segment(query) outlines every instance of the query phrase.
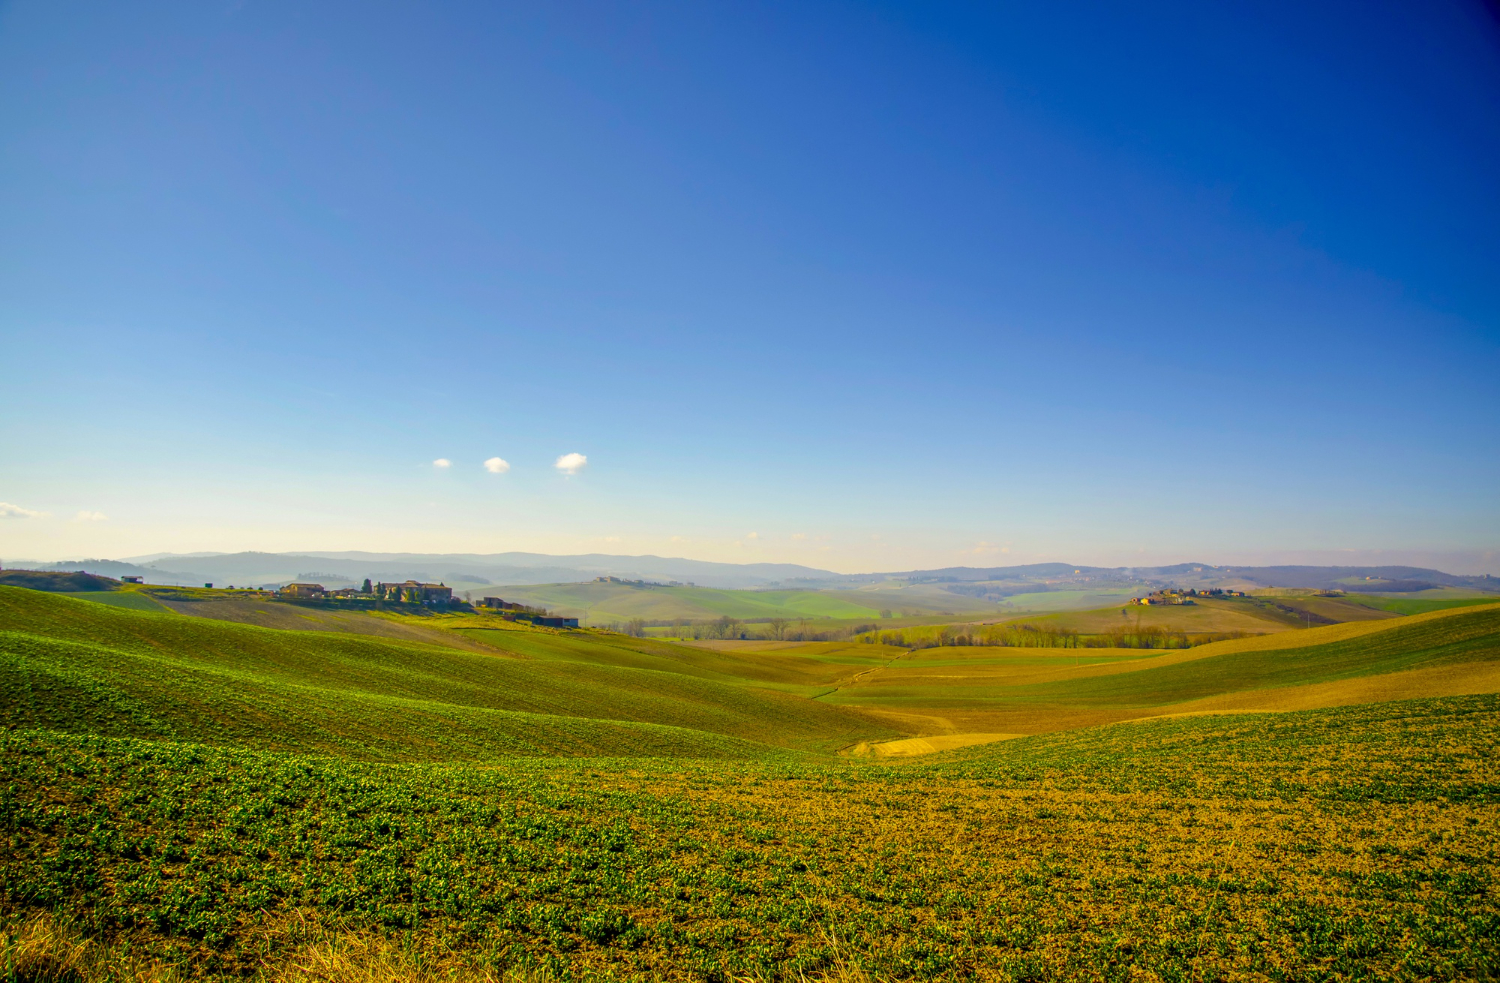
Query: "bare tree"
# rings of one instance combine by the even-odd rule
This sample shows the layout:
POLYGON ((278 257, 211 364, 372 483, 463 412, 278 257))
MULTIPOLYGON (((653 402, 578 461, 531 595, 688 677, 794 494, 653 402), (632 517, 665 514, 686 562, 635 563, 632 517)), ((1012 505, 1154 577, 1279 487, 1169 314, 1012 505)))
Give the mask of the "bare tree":
POLYGON ((771 638, 779 641, 785 639, 790 621, 784 618, 772 618, 769 623, 769 633, 771 638))

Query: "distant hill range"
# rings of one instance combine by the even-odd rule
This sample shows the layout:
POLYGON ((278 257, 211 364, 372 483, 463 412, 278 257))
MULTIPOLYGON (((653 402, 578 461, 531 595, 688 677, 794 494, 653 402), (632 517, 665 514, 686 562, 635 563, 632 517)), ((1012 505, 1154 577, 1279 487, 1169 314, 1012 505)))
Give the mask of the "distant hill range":
POLYGON ((335 552, 282 553, 246 552, 239 553, 155 554, 117 560, 87 559, 45 563, 10 561, 5 565, 42 570, 80 570, 112 577, 141 576, 149 583, 267 586, 305 579, 330 585, 357 583, 365 580, 441 582, 469 589, 504 584, 523 585, 588 581, 600 576, 737 589, 763 587, 793 579, 840 578, 839 574, 793 564, 736 564, 650 556, 621 556, 593 554, 559 556, 517 552, 494 554, 442 554, 335 552))
POLYGON ((871 576, 906 579, 916 582, 947 583, 1097 583, 1101 581, 1139 581, 1197 587, 1236 583, 1253 587, 1273 587, 1339 590, 1384 593, 1412 592, 1442 587, 1457 587, 1500 592, 1500 579, 1489 575, 1456 575, 1433 569, 1404 566, 1221 566, 1199 563, 1185 563, 1166 566, 1105 568, 1053 563, 984 568, 957 567, 871 576))
POLYGON ((442 582, 463 590, 481 590, 487 586, 577 583, 605 576, 667 584, 672 582, 725 589, 788 588, 830 589, 893 581, 943 585, 954 593, 995 598, 1036 591, 1143 584, 1166 586, 1226 586, 1331 589, 1376 593, 1406 593, 1446 586, 1500 592, 1500 578, 1487 575, 1460 575, 1410 566, 1218 566, 1196 562, 1154 567, 1095 567, 1056 562, 998 567, 962 567, 850 575, 793 564, 760 563, 738 564, 675 558, 600 554, 554 555, 514 552, 494 554, 433 554, 352 552, 155 554, 119 560, 87 559, 45 563, 10 561, 7 566, 40 570, 79 571, 111 577, 140 576, 149 584, 275 586, 297 580, 310 580, 332 586, 371 580, 442 582))

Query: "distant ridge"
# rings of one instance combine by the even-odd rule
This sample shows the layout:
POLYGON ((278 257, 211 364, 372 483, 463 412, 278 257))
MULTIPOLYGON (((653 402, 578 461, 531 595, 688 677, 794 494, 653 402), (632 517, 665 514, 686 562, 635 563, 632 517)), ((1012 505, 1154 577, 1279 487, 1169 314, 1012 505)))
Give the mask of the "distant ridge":
POLYGON ((1411 592, 1440 587, 1459 587, 1500 592, 1500 578, 1487 575, 1456 575, 1433 569, 1405 566, 1313 566, 1309 565, 1251 566, 1220 566, 1202 563, 1184 563, 1152 567, 1120 567, 1112 568, 1047 563, 991 568, 954 567, 883 575, 889 577, 929 582, 977 582, 1022 580, 1040 578, 1113 578, 1179 582, 1189 585, 1234 579, 1257 586, 1314 589, 1337 589, 1382 592, 1411 592))
POLYGON ((264 585, 285 583, 315 572, 320 580, 355 583, 365 579, 437 581, 473 585, 506 584, 521 585, 588 581, 600 576, 667 582, 675 581, 728 589, 763 587, 795 579, 840 579, 841 574, 795 564, 765 563, 738 564, 675 558, 589 554, 555 556, 535 553, 457 554, 345 552, 151 554, 119 560, 89 559, 25 565, 41 570, 81 570, 118 578, 123 575, 142 576, 153 583, 264 585), (342 576, 342 581, 327 577, 328 572, 342 576))
POLYGON ((357 583, 364 579, 439 581, 473 590, 490 585, 526 585, 585 582, 601 576, 665 583, 677 582, 724 589, 749 589, 773 587, 844 588, 892 580, 955 585, 989 583, 1019 587, 1047 590, 1069 584, 1140 584, 1204 586, 1233 582, 1248 586, 1354 590, 1368 592, 1413 592, 1442 586, 1500 592, 1500 576, 1453 574, 1430 568, 1395 565, 1369 566, 1224 566, 1194 562, 1148 567, 1103 567, 1053 562, 991 567, 957 567, 848 575, 789 563, 728 563, 649 555, 576 554, 556 555, 523 552, 446 554, 311 551, 302 553, 241 552, 237 553, 152 554, 119 560, 91 559, 34 564, 12 561, 36 570, 81 571, 109 577, 142 576, 150 583, 273 585, 307 577, 333 583, 357 583))

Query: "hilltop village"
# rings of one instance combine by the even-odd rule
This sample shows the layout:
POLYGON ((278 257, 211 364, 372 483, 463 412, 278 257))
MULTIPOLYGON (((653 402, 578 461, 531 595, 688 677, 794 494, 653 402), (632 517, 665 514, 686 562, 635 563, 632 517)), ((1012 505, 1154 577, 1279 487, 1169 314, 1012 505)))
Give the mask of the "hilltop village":
POLYGON ((494 597, 486 597, 474 604, 455 598, 451 588, 441 583, 433 584, 410 580, 399 583, 373 583, 367 578, 361 587, 330 590, 317 583, 297 582, 286 584, 272 595, 279 600, 292 601, 375 603, 380 602, 419 605, 423 607, 442 610, 489 610, 497 612, 507 621, 523 621, 547 627, 564 628, 579 628, 579 619, 575 617, 555 617, 544 610, 494 597))
POLYGON ((1142 606, 1167 605, 1196 605, 1198 598, 1245 597, 1245 592, 1215 588, 1201 590, 1172 588, 1157 591, 1145 596, 1131 598, 1127 604, 1142 606))

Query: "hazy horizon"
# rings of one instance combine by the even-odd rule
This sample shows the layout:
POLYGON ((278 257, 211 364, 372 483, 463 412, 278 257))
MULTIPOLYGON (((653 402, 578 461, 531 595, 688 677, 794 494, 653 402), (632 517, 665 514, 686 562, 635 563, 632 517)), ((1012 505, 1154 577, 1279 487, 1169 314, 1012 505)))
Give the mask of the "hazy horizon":
POLYGON ((516 550, 484 551, 406 551, 289 549, 282 550, 150 552, 130 555, 74 554, 51 556, 0 556, 0 568, 28 562, 47 563, 95 559, 146 564, 177 557, 185 559, 230 555, 242 552, 260 552, 289 555, 313 556, 363 552, 375 556, 501 556, 512 552, 563 560, 588 556, 604 556, 619 559, 653 557, 664 560, 750 565, 757 564, 794 565, 841 575, 862 575, 951 567, 1001 567, 1045 563, 1061 563, 1104 568, 1158 567, 1189 563, 1200 563, 1220 567, 1315 566, 1405 566, 1432 569, 1455 575, 1500 575, 1500 551, 1381 551, 1377 550, 1269 551, 1218 556, 1165 554, 1105 557, 1040 554, 1031 557, 1005 553, 988 562, 971 558, 955 563, 938 562, 874 568, 846 569, 782 558, 736 559, 725 560, 672 553, 627 553, 604 550, 574 553, 516 550))

